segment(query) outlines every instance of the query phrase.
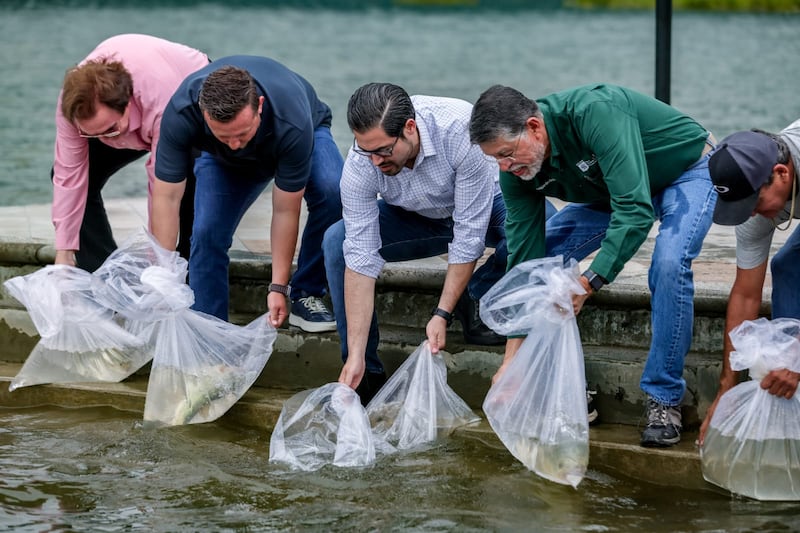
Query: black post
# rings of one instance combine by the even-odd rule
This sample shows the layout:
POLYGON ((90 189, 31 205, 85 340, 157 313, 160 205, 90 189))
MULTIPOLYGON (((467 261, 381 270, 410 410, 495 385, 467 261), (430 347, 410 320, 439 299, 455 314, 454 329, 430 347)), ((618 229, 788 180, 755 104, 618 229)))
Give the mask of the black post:
POLYGON ((670 104, 671 70, 671 36, 672 0, 656 0, 656 61, 655 84, 655 94, 656 98, 666 103, 670 104))

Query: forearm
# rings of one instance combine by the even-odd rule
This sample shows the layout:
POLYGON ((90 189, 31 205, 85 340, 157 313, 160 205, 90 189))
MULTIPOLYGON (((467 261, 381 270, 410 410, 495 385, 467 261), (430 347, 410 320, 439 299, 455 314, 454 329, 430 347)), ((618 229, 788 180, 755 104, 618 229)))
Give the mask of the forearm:
POLYGON ((371 321, 374 310, 374 294, 376 280, 346 268, 344 279, 344 295, 347 324, 347 335, 348 359, 353 358, 364 359, 371 321))
POLYGON ((272 282, 284 285, 289 283, 292 263, 296 248, 299 228, 299 213, 284 212, 273 212, 270 234, 270 242, 272 258, 272 282))
POLYGON ((459 298, 464 291, 474 270, 476 261, 459 264, 449 264, 443 287, 437 307, 449 312, 453 311, 459 298))
POLYGON ((185 188, 185 181, 178 183, 170 183, 156 179, 153 187, 152 204, 149 220, 150 231, 161 246, 168 250, 175 251, 179 232, 180 206, 185 188))

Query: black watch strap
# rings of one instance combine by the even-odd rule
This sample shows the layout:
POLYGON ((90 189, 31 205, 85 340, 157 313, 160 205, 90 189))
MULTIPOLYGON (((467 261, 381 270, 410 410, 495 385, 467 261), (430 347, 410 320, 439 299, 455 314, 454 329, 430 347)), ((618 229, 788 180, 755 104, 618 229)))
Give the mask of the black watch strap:
POLYGON ((587 270, 581 275, 586 278, 589 284, 593 290, 595 292, 599 291, 606 283, 605 279, 591 270, 587 270))
POLYGON ((446 311, 436 306, 431 312, 431 316, 438 316, 445 319, 447 326, 451 325, 453 321, 453 317, 452 313, 446 311))
POLYGON ((282 294, 285 296, 289 296, 290 288, 288 285, 283 285, 275 283, 270 283, 268 290, 270 292, 277 292, 282 294))

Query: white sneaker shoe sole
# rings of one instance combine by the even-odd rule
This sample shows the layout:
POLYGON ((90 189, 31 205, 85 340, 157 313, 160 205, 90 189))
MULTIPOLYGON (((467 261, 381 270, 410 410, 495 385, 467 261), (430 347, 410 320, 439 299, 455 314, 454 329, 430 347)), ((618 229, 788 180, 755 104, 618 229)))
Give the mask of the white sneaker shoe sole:
POLYGON ((307 332, 313 333, 330 332, 336 330, 336 321, 326 322, 313 322, 305 320, 301 317, 294 314, 290 314, 289 319, 289 324, 297 327, 307 332))

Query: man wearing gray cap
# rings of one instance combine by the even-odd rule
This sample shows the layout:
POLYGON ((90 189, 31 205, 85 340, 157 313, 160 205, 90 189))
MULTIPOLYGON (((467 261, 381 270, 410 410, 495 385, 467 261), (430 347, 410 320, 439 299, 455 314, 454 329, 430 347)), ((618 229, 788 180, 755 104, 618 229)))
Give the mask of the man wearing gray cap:
MULTIPOLYGON (((709 169, 718 197, 713 219, 716 224, 735 225, 737 271, 728 301, 725 330, 729 332, 745 320, 755 320, 758 316, 774 230, 788 231, 794 218, 800 218, 800 214, 795 214, 795 203, 800 173, 800 118, 776 135, 758 130, 736 132, 722 140, 709 161, 709 169)), ((770 262, 772 278, 772 318, 800 318, 800 237, 800 232, 794 231, 770 262)), ((729 359, 732 346, 727 333, 724 337, 724 360, 717 397, 709 409, 701 427, 699 440, 701 444, 720 397, 738 383, 738 373, 731 369, 729 359)), ((761 386, 772 394, 790 399, 796 391, 800 374, 783 369, 770 372, 761 382, 761 386)))

